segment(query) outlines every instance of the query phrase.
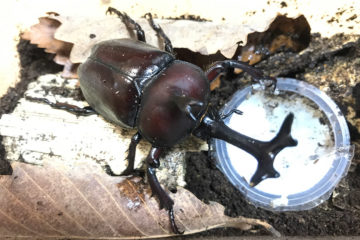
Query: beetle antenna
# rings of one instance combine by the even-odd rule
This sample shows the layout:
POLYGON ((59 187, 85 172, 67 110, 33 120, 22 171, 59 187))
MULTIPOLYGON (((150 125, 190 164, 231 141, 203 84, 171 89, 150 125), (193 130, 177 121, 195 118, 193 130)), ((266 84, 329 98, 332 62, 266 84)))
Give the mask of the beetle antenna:
POLYGON ((272 87, 275 89, 277 81, 275 77, 265 76, 262 71, 249 65, 247 62, 243 62, 234 60, 225 60, 223 61, 219 61, 214 63, 206 70, 205 74, 210 82, 211 82, 216 79, 219 75, 225 74, 227 73, 229 69, 240 69, 245 72, 249 74, 253 79, 254 81, 262 84, 263 86, 268 87, 272 87))
POLYGON ((223 120, 227 118, 233 114, 234 113, 239 114, 237 115, 241 115, 244 113, 240 110, 236 109, 233 109, 228 112, 229 113, 224 114, 220 114, 220 118, 223 120))
POLYGON ((278 133, 271 141, 267 142, 261 141, 251 138, 233 130, 227 126, 225 124, 219 115, 214 110, 210 109, 200 125, 193 133, 196 136, 206 140, 213 138, 217 138, 223 140, 244 150, 254 156, 258 162, 257 170, 250 180, 250 186, 254 187, 262 181, 268 178, 275 178, 279 177, 279 173, 274 169, 273 164, 277 154, 286 147, 297 146, 297 141, 291 137, 291 128, 294 117, 294 113, 289 113, 283 122, 281 127, 278 133))

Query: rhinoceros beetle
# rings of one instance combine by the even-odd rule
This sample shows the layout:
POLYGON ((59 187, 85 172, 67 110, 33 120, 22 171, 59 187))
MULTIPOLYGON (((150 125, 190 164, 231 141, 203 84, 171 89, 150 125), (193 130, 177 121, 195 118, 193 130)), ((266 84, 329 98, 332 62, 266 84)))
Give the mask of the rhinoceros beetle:
POLYGON ((164 40, 165 52, 146 43, 145 35, 140 25, 130 18, 127 14, 110 7, 107 12, 111 14, 115 13, 129 29, 135 30, 137 34, 137 40, 129 39, 117 39, 100 42, 94 46, 88 59, 80 65, 78 72, 81 90, 90 107, 84 108, 79 108, 67 104, 46 102, 56 108, 61 108, 77 114, 85 115, 95 113, 102 115, 106 119, 124 128, 137 128, 137 133, 132 137, 127 156, 128 165, 122 175, 128 175, 133 172, 136 147, 142 138, 153 145, 146 159, 148 180, 153 193, 159 198, 160 208, 168 210, 171 226, 174 233, 181 233, 176 225, 173 209, 174 202, 158 182, 155 171, 159 166, 159 157, 165 148, 173 146, 191 134, 202 139, 218 138, 228 142, 252 154, 258 160, 258 167, 250 182, 253 187, 264 179, 280 176, 273 166, 274 157, 284 148, 298 144, 291 136, 290 132, 294 116, 291 112, 285 119, 277 135, 269 142, 259 141, 243 135, 231 129, 224 124, 223 117, 209 105, 210 91, 209 83, 221 75, 238 68, 250 74, 255 81, 269 80, 276 85, 276 79, 269 77, 265 77, 260 70, 250 66, 246 63, 234 60, 227 60, 216 62, 205 71, 190 63, 175 59, 171 42, 159 25, 155 24, 150 14, 145 15, 155 32, 164 40))

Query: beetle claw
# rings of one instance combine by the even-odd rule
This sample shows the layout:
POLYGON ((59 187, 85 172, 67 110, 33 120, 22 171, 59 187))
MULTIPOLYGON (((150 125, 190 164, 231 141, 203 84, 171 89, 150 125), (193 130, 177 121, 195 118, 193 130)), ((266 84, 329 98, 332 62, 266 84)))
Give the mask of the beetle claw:
POLYGON ((160 209, 164 208, 168 211, 170 223, 172 230, 175 234, 182 234, 183 232, 179 230, 175 222, 175 218, 173 208, 174 202, 170 197, 167 192, 163 189, 157 179, 155 170, 151 165, 154 161, 158 161, 159 158, 162 151, 162 149, 160 148, 153 147, 148 155, 146 160, 148 165, 147 169, 147 173, 148 181, 152 191, 152 195, 156 195, 159 200, 159 205, 160 209))
POLYGON ((168 210, 170 222, 172 230, 175 234, 180 234, 180 235, 184 233, 184 231, 180 231, 175 222, 175 218, 173 209, 172 206, 170 210, 168 210))
POLYGON ((144 176, 144 172, 143 170, 135 169, 128 169, 128 168, 124 170, 119 176, 130 176, 128 175, 137 176, 144 176))
POLYGON ((110 15, 114 13, 118 12, 118 10, 114 8, 110 7, 109 7, 106 12, 106 15, 110 14, 110 15))

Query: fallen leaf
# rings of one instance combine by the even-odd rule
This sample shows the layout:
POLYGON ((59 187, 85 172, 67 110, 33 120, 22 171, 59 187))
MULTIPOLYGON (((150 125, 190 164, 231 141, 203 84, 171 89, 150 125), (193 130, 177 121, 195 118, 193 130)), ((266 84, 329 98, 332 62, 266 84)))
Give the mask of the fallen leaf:
MULTIPOLYGON (((233 58, 240 43, 245 44, 247 50, 253 45, 258 53, 260 47, 269 49, 268 51, 273 52, 282 47, 292 48, 295 51, 299 51, 305 48, 309 44, 310 38, 310 26, 303 15, 293 19, 279 14, 279 16, 267 17, 261 25, 228 24, 211 22, 200 22, 185 20, 177 20, 155 19, 155 22, 161 26, 172 42, 174 48, 186 48, 204 55, 215 54, 218 50, 227 58, 233 58), (192 29, 192 31, 184 31, 187 29, 192 29)), ((101 19, 91 19, 87 17, 54 16, 52 17, 62 23, 55 35, 57 39, 74 43, 74 47, 71 53, 70 58, 72 62, 83 62, 89 56, 91 48, 97 43, 106 40, 120 38, 134 38, 134 32, 127 30, 123 22, 114 16, 105 16, 101 19)), ((146 34, 146 42, 163 50, 163 44, 154 33, 146 19, 142 18, 136 20, 143 29, 146 34)), ((242 61, 252 60, 249 56, 246 60, 243 56, 242 61)))
MULTIPOLYGON (((18 162, 12 163, 13 171, 12 176, 0 176, 0 236, 4 237, 59 238, 82 238, 101 239, 106 238, 117 239, 134 238, 165 237, 173 235, 169 223, 168 215, 166 210, 160 210, 156 199, 151 196, 151 192, 145 184, 138 178, 112 177, 104 173, 98 166, 83 162, 76 162, 72 167, 60 161, 45 162, 43 166, 36 166, 18 162)), ((175 202, 174 208, 177 224, 189 234, 219 227, 233 227, 246 230, 255 225, 263 226, 274 234, 278 235, 277 231, 267 223, 258 220, 241 217, 233 218, 224 215, 224 207, 216 203, 205 204, 188 191, 179 187, 176 194, 170 193, 175 202)))
MULTIPOLYGON (((156 23, 160 25, 171 41, 174 48, 187 48, 193 51, 206 55, 219 51, 226 57, 231 58, 238 46, 237 42, 241 41, 246 42, 246 38, 248 34, 256 30, 250 26, 238 24, 226 24, 211 22, 199 22, 184 20, 155 19, 156 23), (191 28, 191 32, 186 30, 191 28)), ((54 35, 57 39, 74 43, 70 58, 72 62, 76 63, 83 62, 89 56, 92 46, 101 41, 119 38, 134 38, 133 32, 127 30, 122 21, 115 16, 105 16, 101 18, 94 18, 74 16, 60 16, 52 17, 62 23, 54 35)), ((135 19, 143 29, 145 33, 147 43, 163 49, 162 44, 145 18, 135 19)), ((265 29, 272 21, 277 16, 273 16, 265 25, 265 29)), ((258 30, 263 31, 264 26, 258 30)))
POLYGON ((254 32, 249 34, 247 38, 247 44, 241 48, 237 58, 242 61, 248 62, 252 65, 257 63, 270 54, 280 50, 290 50, 295 52, 299 52, 306 48, 309 44, 311 39, 311 28, 306 18, 302 15, 295 18, 289 18, 283 15, 278 15, 270 25, 266 31, 262 32, 254 32))
POLYGON ((64 65, 68 58, 73 44, 68 42, 59 40, 54 38, 54 35, 56 31, 61 24, 60 22, 54 19, 47 17, 40 17, 38 24, 34 25, 27 31, 22 34, 22 38, 28 40, 33 44, 37 44, 39 48, 44 48, 46 52, 51 53, 57 54, 57 58, 56 63, 64 65))
MULTIPOLYGON (((219 51, 227 58, 239 59, 252 65, 260 61, 266 56, 280 49, 288 48, 294 51, 300 51, 306 47, 310 41, 310 27, 303 15, 294 19, 279 15, 270 23, 267 30, 262 32, 258 32, 245 26, 235 25, 230 25, 208 22, 198 22, 183 20, 164 20, 156 19, 155 21, 160 24, 170 38, 174 47, 183 48, 187 48, 193 51, 206 55, 219 51), (184 37, 184 29, 195 29, 197 34, 186 37, 184 37), (238 43, 247 41, 246 46, 242 47, 238 43), (231 38, 227 37, 232 33, 236 33, 231 38), (205 47, 205 42, 209 47, 205 47)), ((120 20, 115 17, 110 18, 105 16, 103 19, 93 19, 82 17, 69 17, 52 14, 51 16, 39 18, 39 24, 34 25, 31 29, 23 34, 23 38, 30 40, 41 48, 45 48, 47 52, 56 53, 55 61, 59 64, 64 65, 63 77, 70 78, 77 77, 77 70, 78 64, 73 64, 73 62, 80 63, 84 61, 89 54, 92 47, 97 43, 105 40, 119 38, 134 38, 134 32, 126 29, 124 24, 120 20)), ((146 19, 140 19, 136 21, 142 25, 146 34, 146 39, 149 44, 163 48, 162 43, 152 31, 146 19)), ((211 86, 212 90, 219 86, 220 81, 214 81, 211 86)), ((186 56, 186 60, 196 58, 186 56)), ((225 57, 220 57, 218 61, 225 57)))
MULTIPOLYGON (((29 30, 24 32, 21 36, 23 39, 28 40, 33 44, 35 44, 40 48, 44 48, 46 52, 56 54, 54 60, 57 64, 64 65, 63 77, 70 78, 77 77, 76 70, 77 66, 72 63, 69 58, 70 54, 73 44, 69 42, 59 40, 54 37, 56 31, 61 24, 60 22, 55 19, 48 17, 39 17, 39 23, 32 26, 29 30)), ((55 16, 55 13, 49 13, 55 16)))

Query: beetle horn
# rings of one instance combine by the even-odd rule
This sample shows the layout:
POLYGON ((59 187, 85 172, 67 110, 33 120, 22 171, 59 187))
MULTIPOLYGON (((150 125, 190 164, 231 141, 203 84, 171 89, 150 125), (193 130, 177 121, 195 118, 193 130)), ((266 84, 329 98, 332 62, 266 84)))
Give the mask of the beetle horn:
POLYGON ((203 139, 218 138, 236 146, 244 150, 254 156, 258 162, 257 170, 250 180, 250 186, 255 186, 265 179, 279 177, 279 173, 273 167, 274 160, 277 154, 286 147, 297 146, 297 141, 291 137, 291 127, 293 122, 294 116, 292 113, 288 114, 283 123, 278 133, 271 141, 267 142, 261 141, 251 138, 233 130, 227 126, 225 124, 217 113, 209 109, 208 113, 204 118, 200 125, 193 133, 194 135, 203 139))

